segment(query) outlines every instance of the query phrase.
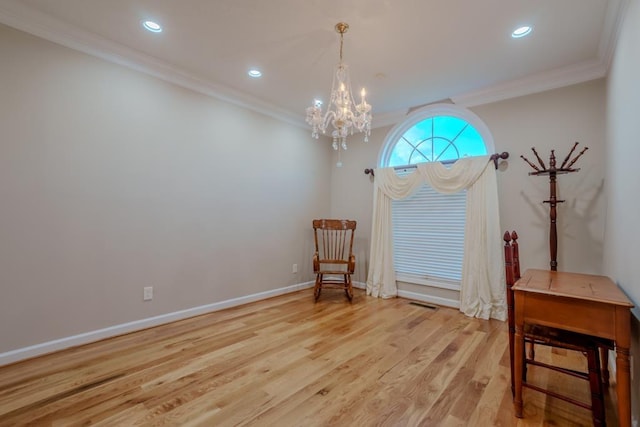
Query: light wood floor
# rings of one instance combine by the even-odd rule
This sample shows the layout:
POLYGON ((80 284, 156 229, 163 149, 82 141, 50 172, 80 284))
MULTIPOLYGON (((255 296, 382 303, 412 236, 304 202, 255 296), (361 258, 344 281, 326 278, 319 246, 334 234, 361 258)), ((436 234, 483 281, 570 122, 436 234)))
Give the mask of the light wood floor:
MULTIPOLYGON (((183 426, 467 426, 590 426, 590 412, 525 389, 525 420, 513 417, 509 379, 506 323, 471 319, 452 309, 419 307, 403 299, 383 300, 367 297, 358 289, 351 305, 341 291, 325 290, 318 303, 314 304, 311 289, 157 327, 0 368, 0 426, 62 426, 91 425, 114 426, 156 425, 183 426)), ((572 367, 582 364, 582 357, 565 353, 552 354, 539 347, 536 357, 563 360, 572 367)), ((576 396, 588 399, 588 386, 577 379, 557 385, 573 389, 576 396)), ((607 394, 607 419, 610 426, 617 425, 612 402, 607 394)), ((529 375, 544 383, 555 378, 532 368, 529 375)))

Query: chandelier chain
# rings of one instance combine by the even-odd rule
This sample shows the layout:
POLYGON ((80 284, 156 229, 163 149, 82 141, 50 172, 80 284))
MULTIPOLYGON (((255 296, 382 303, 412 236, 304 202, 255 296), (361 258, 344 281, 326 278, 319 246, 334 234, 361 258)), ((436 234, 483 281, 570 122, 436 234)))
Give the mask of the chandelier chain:
POLYGON ((343 61, 343 44, 344 34, 347 30, 348 29, 348 25, 344 23, 338 23, 336 26, 336 31, 339 32, 340 36, 340 48, 339 55, 340 63, 344 62, 343 61))

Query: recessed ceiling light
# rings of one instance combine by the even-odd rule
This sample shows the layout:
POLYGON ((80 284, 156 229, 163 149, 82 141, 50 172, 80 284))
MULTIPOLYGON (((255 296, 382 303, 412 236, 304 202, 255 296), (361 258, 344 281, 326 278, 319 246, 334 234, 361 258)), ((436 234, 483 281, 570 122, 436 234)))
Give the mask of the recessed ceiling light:
POLYGON ((162 32, 162 27, 157 23, 153 21, 147 20, 142 23, 143 27, 147 30, 155 33, 159 33, 162 32))
POLYGON ((519 38, 524 37, 531 33, 532 31, 532 27, 530 26, 521 26, 513 31, 511 35, 514 38, 519 38))
POLYGON ((248 75, 253 78, 258 78, 262 76, 262 72, 260 70, 256 69, 251 69, 248 71, 248 75))

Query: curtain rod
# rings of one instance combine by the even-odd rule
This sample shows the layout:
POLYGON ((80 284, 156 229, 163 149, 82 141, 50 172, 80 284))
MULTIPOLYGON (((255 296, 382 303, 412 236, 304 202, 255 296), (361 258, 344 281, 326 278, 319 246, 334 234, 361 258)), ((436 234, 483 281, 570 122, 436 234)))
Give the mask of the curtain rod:
MULTIPOLYGON (((495 168, 498 169, 498 159, 505 159, 509 158, 509 152, 503 152, 501 153, 495 153, 490 156, 490 160, 494 161, 495 168)), ((368 168, 363 171, 367 175, 375 176, 373 168, 368 168)), ((408 166, 397 167, 394 169, 405 169, 416 168, 416 165, 406 165, 408 166)), ((456 161, 446 161, 442 164, 450 164, 456 161)))

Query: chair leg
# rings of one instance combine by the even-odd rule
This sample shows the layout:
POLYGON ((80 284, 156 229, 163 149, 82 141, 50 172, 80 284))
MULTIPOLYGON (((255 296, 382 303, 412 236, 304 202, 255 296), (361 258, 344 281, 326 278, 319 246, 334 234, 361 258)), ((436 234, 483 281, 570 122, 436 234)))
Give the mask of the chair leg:
MULTIPOLYGON (((532 340, 530 343, 529 341, 529 346, 528 359, 532 361, 536 360, 535 359, 535 354, 534 343, 532 340)), ((523 380, 526 381, 527 373, 527 365, 526 361, 527 359, 528 358, 524 357, 525 361, 523 364, 523 380)))
POLYGON ((351 278, 349 274, 344 274, 345 292, 350 302, 353 298, 353 294, 351 278))
POLYGON ((314 289, 314 296, 315 302, 317 302, 319 298, 321 292, 322 274, 317 274, 314 289))
POLYGON ((601 376, 599 350, 600 350, 597 346, 587 351, 589 379, 591 394, 591 407, 594 426, 605 426, 606 422, 604 414, 604 405, 603 390, 601 376))
POLYGON ((515 327, 509 326, 509 348, 510 364, 511 384, 512 398, 515 397, 515 388, 514 365, 514 345, 515 327))
MULTIPOLYGON (((526 382, 527 378, 528 365, 527 362, 529 360, 534 360, 532 359, 528 359, 526 355, 526 346, 527 342, 525 339, 524 349, 522 359, 522 379, 523 383, 526 382)), ((529 342, 530 346, 533 343, 529 342)))
POLYGON ((529 359, 534 360, 535 360, 535 353, 534 344, 535 343, 531 342, 529 348, 529 359))
POLYGON ((600 347, 601 368, 602 370, 602 379, 603 385, 608 387, 609 385, 610 376, 608 368, 609 358, 609 349, 605 347, 600 347))

